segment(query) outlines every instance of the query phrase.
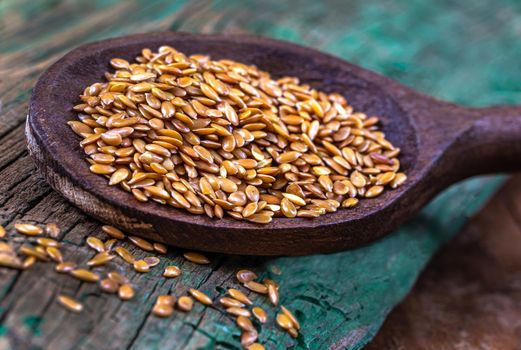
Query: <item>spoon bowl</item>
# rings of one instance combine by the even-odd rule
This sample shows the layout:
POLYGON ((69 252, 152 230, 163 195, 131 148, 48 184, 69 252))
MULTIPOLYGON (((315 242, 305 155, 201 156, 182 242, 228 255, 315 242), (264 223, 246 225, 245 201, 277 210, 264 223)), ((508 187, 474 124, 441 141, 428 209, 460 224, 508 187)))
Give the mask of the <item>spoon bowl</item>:
POLYGON ((521 168, 521 107, 467 108, 433 99, 380 75, 316 50, 277 40, 241 35, 210 35, 179 33, 151 33, 106 40, 82 46, 70 52, 48 69, 40 78, 32 95, 26 129, 29 150, 38 168, 50 185, 78 207, 101 221, 117 226, 136 235, 184 248, 223 253, 257 255, 301 255, 339 251, 369 242, 390 232, 412 216, 435 195, 452 183, 466 177, 489 172, 507 171, 521 168), (314 219, 294 218, 274 218, 270 224, 262 225, 226 218, 218 220, 150 202, 142 203, 121 189, 108 186, 105 178, 91 173, 78 139, 65 122, 78 119, 72 109, 84 87, 103 79, 103 73, 110 70, 109 61, 116 56, 131 61, 146 47, 154 50, 163 45, 169 45, 187 54, 207 54, 216 59, 230 59, 255 65, 276 77, 295 76, 319 91, 342 93, 356 110, 379 117, 387 139, 402 150, 399 159, 408 179, 400 188, 385 191, 380 197, 361 200, 356 207, 327 214, 314 219))

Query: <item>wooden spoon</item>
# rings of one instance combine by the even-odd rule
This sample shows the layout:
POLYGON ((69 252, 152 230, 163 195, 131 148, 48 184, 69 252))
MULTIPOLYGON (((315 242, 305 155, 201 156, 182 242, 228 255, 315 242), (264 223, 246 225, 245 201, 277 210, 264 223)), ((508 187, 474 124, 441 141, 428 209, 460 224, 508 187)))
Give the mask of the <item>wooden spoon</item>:
POLYGON ((267 255, 300 255, 338 251, 364 244, 390 232, 411 217, 435 195, 454 182, 473 175, 521 169, 521 107, 467 108, 433 99, 382 76, 321 52, 286 42, 249 36, 187 34, 183 33, 157 33, 123 37, 81 46, 68 54, 47 70, 38 81, 31 99, 26 130, 29 150, 42 174, 53 187, 73 203, 92 216, 137 235, 185 248, 236 254, 267 255), (153 203, 141 203, 121 189, 108 186, 105 178, 91 173, 79 143, 79 139, 65 122, 78 119, 72 109, 84 87, 102 79, 104 72, 110 70, 109 61, 113 56, 133 60, 145 46, 155 51, 160 45, 170 45, 187 54, 204 53, 216 58, 228 58, 255 65, 275 76, 296 76, 313 87, 328 92, 341 92, 357 110, 381 117, 383 129, 390 141, 402 149, 400 161, 409 178, 401 188, 384 192, 379 198, 363 200, 354 209, 342 209, 315 219, 296 219, 276 218, 269 225, 259 225, 227 218, 218 220, 153 203))

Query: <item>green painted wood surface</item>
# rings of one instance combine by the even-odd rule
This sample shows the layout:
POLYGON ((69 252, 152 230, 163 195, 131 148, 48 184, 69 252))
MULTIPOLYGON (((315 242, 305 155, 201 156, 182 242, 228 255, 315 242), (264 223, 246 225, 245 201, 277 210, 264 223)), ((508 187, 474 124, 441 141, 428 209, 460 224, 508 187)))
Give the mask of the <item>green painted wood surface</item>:
MULTIPOLYGON (((521 7, 517 0, 449 1, 396 0, 310 1, 117 1, 3 0, 0 4, 0 174, 0 222, 11 226, 14 219, 59 220, 65 230, 66 253, 75 255, 78 261, 85 261, 91 254, 80 246, 84 236, 96 230, 100 225, 86 217, 50 190, 34 171, 23 144, 23 123, 29 95, 36 78, 50 64, 70 49, 82 43, 129 33, 164 30, 251 33, 279 38, 318 48, 389 76, 431 95, 469 105, 481 105, 519 102, 521 76, 519 30, 521 23, 521 7)), ((440 196, 410 223, 386 238, 360 249, 332 255, 295 258, 261 259, 215 256, 210 268, 184 264, 175 251, 168 258, 188 271, 181 280, 165 282, 159 278, 159 269, 145 276, 129 275, 140 290, 135 301, 124 303, 97 292, 96 288, 57 276, 46 265, 21 274, 0 270, 0 348, 109 349, 190 349, 239 349, 238 332, 231 319, 214 309, 197 306, 193 313, 162 320, 147 316, 156 295, 169 291, 181 293, 189 286, 198 286, 215 298, 227 287, 234 285, 233 274, 238 267, 250 266, 282 283, 282 302, 295 312, 303 324, 302 335, 294 341, 270 323, 262 328, 260 339, 270 349, 359 349, 372 338, 389 312, 408 292, 424 265, 443 243, 455 235, 468 218, 487 200, 502 181, 500 176, 470 180, 455 186, 440 196), (68 314, 55 304, 54 297, 59 291, 66 291, 85 301, 89 312, 80 316, 68 314)))

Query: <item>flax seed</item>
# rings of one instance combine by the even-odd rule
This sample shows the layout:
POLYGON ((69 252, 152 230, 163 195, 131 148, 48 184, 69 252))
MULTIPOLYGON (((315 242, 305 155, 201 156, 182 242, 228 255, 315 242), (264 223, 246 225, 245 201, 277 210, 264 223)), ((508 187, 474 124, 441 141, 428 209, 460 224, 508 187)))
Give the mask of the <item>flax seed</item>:
POLYGON ((118 294, 119 298, 123 300, 129 300, 133 298, 135 294, 135 292, 132 286, 131 285, 126 283, 127 284, 124 284, 119 287, 118 294))
POLYGON ((204 293, 196 289, 190 287, 189 292, 196 300, 205 305, 211 305, 212 303, 212 299, 204 293))
POLYGON ((85 269, 75 269, 71 271, 70 270, 70 274, 77 279, 80 280, 91 283, 98 282, 100 279, 99 275, 95 273, 85 269))
POLYGON ((39 235, 43 233, 43 229, 42 228, 35 225, 29 224, 15 224, 14 226, 17 231, 25 235, 31 236, 35 236, 39 235))
POLYGON ((268 318, 266 312, 260 307, 257 306, 252 308, 252 313, 255 317, 260 323, 266 323, 268 318))
POLYGON ((125 234, 120 230, 113 226, 107 225, 103 226, 102 225, 102 230, 110 236, 116 239, 120 239, 120 240, 125 238, 125 234))
POLYGON ((57 299, 59 303, 67 309, 74 312, 79 313, 83 310, 83 305, 79 302, 71 297, 63 295, 59 295, 57 299))
MULTIPOLYGON (((274 217, 287 218, 301 217, 313 218, 335 211, 341 206, 347 208, 356 205, 355 199, 376 197, 386 190, 398 187, 406 180, 406 175, 400 171, 399 148, 391 144, 380 129, 380 118, 357 111, 338 93, 324 93, 304 84, 296 77, 285 77, 276 80, 256 67, 229 60, 215 60, 203 55, 188 56, 169 46, 162 46, 156 54, 146 47, 133 63, 115 57, 109 62, 114 72, 104 74, 108 82, 97 82, 85 88, 80 98, 81 103, 73 107, 80 120, 67 122, 73 132, 82 139, 78 142, 85 152, 91 172, 104 176, 110 186, 117 186, 132 194, 136 200, 144 203, 151 201, 184 209, 193 214, 221 219, 226 217, 258 224, 269 224, 274 217)), ((111 226, 104 226, 104 231, 116 239, 124 239, 124 233, 111 226)), ((139 241, 142 249, 149 251, 150 245, 139 241)), ((167 250, 160 246, 158 253, 167 250)))
POLYGON ((192 309, 193 305, 193 299, 188 296, 180 296, 177 302, 177 308, 182 311, 187 312, 188 312, 192 309))
POLYGON ((189 261, 198 264, 202 264, 202 265, 211 263, 210 262, 210 260, 208 258, 201 254, 193 252, 187 252, 183 254, 184 258, 189 261))
POLYGON ((228 289, 227 292, 233 299, 238 300, 238 301, 247 305, 252 305, 252 301, 243 293, 240 291, 236 289, 230 288, 232 289, 228 289))
POLYGON ((165 269, 163 273, 163 276, 167 278, 173 278, 177 277, 181 275, 182 271, 176 266, 170 265, 172 266, 169 266, 165 267, 165 269))

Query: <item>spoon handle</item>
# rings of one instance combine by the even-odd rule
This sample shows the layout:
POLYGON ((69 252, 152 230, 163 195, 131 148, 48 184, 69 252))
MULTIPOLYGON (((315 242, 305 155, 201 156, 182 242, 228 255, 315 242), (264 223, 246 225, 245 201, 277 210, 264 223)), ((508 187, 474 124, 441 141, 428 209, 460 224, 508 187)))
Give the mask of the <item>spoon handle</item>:
POLYGON ((521 106, 498 106, 493 107, 470 109, 464 109, 462 115, 458 118, 468 118, 472 120, 468 127, 458 136, 451 149, 454 153, 452 159, 457 165, 460 177, 466 177, 480 174, 521 170, 521 106))

